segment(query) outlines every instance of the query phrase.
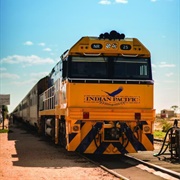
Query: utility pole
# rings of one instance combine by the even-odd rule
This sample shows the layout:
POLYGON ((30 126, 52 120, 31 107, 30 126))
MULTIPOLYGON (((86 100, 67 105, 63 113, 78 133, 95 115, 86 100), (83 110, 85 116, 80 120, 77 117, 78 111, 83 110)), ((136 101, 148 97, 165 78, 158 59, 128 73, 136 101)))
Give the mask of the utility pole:
POLYGON ((4 131, 4 127, 5 115, 5 107, 6 106, 2 105, 2 118, 3 116, 2 124, 2 128, 4 131))

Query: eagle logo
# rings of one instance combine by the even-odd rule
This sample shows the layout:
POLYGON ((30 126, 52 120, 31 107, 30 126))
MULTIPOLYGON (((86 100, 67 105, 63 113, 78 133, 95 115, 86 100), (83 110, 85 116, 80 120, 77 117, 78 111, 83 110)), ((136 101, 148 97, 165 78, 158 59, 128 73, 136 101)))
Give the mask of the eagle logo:
POLYGON ((110 93, 102 90, 104 92, 109 95, 109 96, 114 97, 123 91, 123 87, 119 87, 118 89, 110 93))

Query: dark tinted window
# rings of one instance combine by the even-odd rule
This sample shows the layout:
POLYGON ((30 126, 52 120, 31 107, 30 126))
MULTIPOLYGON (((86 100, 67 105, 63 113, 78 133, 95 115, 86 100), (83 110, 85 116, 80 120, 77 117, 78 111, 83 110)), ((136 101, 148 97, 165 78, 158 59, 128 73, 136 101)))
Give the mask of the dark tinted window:
POLYGON ((76 78, 108 78, 108 65, 107 58, 99 57, 73 57, 71 63, 71 72, 70 70, 71 77, 76 78))
POLYGON ((101 79, 127 79, 150 80, 152 79, 150 61, 150 59, 146 58, 140 58, 114 57, 73 57, 69 59, 68 68, 69 73, 69 77, 74 78, 82 78, 101 79))

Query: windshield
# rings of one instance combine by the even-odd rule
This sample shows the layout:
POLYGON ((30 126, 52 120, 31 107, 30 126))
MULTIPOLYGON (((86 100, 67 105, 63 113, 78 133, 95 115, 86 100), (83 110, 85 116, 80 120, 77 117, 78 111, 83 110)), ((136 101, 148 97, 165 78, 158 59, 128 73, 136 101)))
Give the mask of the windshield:
POLYGON ((114 66, 113 76, 114 78, 133 79, 149 79, 150 77, 150 68, 148 59, 133 59, 127 58, 129 59, 119 58, 114 58, 114 66))
POLYGON ((107 58, 99 57, 74 57, 72 58, 71 69, 71 75, 72 77, 87 78, 108 78, 108 67, 107 58))
POLYGON ((150 59, 146 58, 139 58, 113 57, 72 57, 69 62, 69 76, 72 78, 81 78, 102 79, 129 79, 148 80, 152 79, 151 72, 150 59))

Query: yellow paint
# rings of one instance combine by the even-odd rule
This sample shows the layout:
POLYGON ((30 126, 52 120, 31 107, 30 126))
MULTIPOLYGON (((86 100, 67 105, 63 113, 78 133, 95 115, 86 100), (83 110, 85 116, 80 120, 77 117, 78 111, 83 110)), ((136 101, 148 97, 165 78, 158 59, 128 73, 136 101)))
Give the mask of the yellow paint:
MULTIPOLYGON (((76 83, 65 80, 60 83, 59 100, 58 105, 54 108, 56 109, 40 111, 40 116, 44 116, 55 115, 60 118, 63 114, 67 122, 66 124, 67 150, 74 152, 91 130, 93 125, 97 122, 111 121, 113 126, 115 121, 123 122, 127 124, 132 131, 137 124, 137 120, 135 120, 135 113, 140 113, 141 117, 140 121, 146 121, 149 125, 143 125, 143 130, 138 130, 140 140, 147 150, 153 150, 153 146, 146 136, 146 133, 153 133, 153 124, 155 117, 155 111, 153 108, 153 84, 150 85, 146 84, 121 84, 111 83, 107 84, 103 83, 85 83, 85 81, 81 83, 76 83), (68 139, 68 135, 72 133, 77 133, 73 140, 69 143, 68 139), (79 120, 86 122, 81 129, 79 124, 77 125, 74 123, 79 120), (87 119, 83 118, 83 112, 89 113, 89 118, 87 119), (80 129, 77 132, 72 129, 75 124, 80 129), (120 87, 122 91, 115 95, 111 94, 119 89, 120 87)), ((73 46, 65 56, 70 55, 79 56, 85 55, 122 56, 127 55, 143 57, 144 58, 150 58, 150 53, 146 47, 136 38, 117 40, 106 40, 90 37, 83 37, 73 46), (131 49, 127 51, 119 48, 122 45, 130 45, 131 49), (93 44, 102 44, 102 49, 92 49, 93 44), (117 45, 117 48, 107 48, 106 44, 117 45)), ((110 143, 105 152, 105 154, 119 154, 120 152, 110 143)), ((94 153, 97 148, 93 140, 87 148, 85 153, 94 153)), ((129 152, 137 152, 129 141, 127 148, 125 149, 129 152)), ((56 133, 56 142, 58 142, 58 134, 56 133)), ((101 134, 102 140, 103 142, 103 134, 101 134)), ((99 139, 96 144, 100 144, 99 139)), ((138 138, 135 133, 134 135, 138 138)), ((58 132, 57 128, 56 132, 58 132)))
POLYGON ((111 109, 122 108, 124 109, 129 108, 142 108, 146 109, 149 108, 153 109, 153 85, 142 85, 134 84, 136 85, 128 84, 107 84, 98 84, 74 83, 70 83, 68 84, 67 95, 67 100, 68 102, 67 107, 71 108, 78 107, 88 108, 92 107, 107 108, 107 107, 111 109), (117 95, 113 97, 109 96, 106 92, 110 93, 118 89, 119 87, 123 87, 123 91, 117 95))
POLYGON ((138 39, 134 38, 128 39, 128 38, 123 40, 122 38, 119 42, 119 40, 107 40, 99 39, 95 37, 83 37, 70 49, 69 54, 72 55, 77 55, 77 53, 82 53, 97 54, 97 49, 93 49, 91 48, 92 44, 101 44, 103 48, 99 49, 98 48, 98 53, 102 53, 105 55, 111 55, 113 56, 121 54, 127 55, 125 54, 137 55, 137 54, 145 56, 143 57, 148 57, 150 56, 150 52, 148 50, 138 39), (119 48, 122 44, 131 45, 131 50, 123 50, 119 48), (106 44, 110 44, 111 46, 115 43, 118 48, 111 48, 107 49, 106 46, 106 44))
POLYGON ((141 143, 143 144, 147 151, 153 151, 154 149, 153 145, 149 140, 146 135, 147 134, 143 134, 142 132, 142 138, 141 143))

